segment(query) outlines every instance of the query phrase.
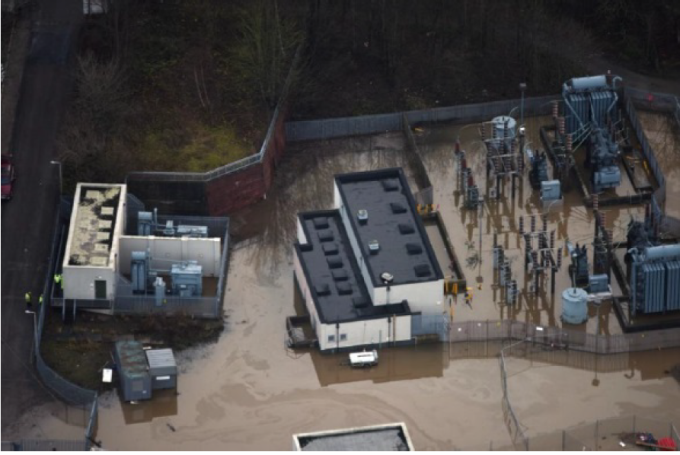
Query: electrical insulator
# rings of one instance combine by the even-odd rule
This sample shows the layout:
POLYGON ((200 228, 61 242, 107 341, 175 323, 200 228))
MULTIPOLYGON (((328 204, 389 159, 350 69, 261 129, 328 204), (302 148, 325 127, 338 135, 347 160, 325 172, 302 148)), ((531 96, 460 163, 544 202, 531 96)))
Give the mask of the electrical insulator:
POLYGON ((562 258, 562 248, 561 246, 558 250, 557 257, 557 268, 559 269, 561 268, 562 258))
POLYGON ((573 145, 573 139, 571 134, 568 134, 566 138, 566 150, 569 152, 571 152, 573 145))
POLYGON ((554 230, 550 232, 550 247, 552 250, 555 246, 555 232, 554 230))
POLYGON ((598 211, 599 209, 599 194, 595 193, 597 194, 593 194, 592 197, 593 207, 594 211, 598 211))
POLYGON ((531 231, 532 233, 536 231, 536 219, 535 215, 531 215, 531 231))
POLYGON ((557 100, 554 100, 552 103, 552 114, 553 118, 557 118, 559 114, 559 105, 557 100))
POLYGON ((521 216, 519 218, 519 231, 520 235, 523 235, 524 233, 524 218, 525 217, 521 216))
POLYGON ((542 231, 545 232, 547 231, 547 223, 548 219, 547 214, 543 214, 542 217, 542 231))
POLYGON ((559 117, 558 119, 559 133, 560 135, 564 135, 565 133, 565 117, 559 117))

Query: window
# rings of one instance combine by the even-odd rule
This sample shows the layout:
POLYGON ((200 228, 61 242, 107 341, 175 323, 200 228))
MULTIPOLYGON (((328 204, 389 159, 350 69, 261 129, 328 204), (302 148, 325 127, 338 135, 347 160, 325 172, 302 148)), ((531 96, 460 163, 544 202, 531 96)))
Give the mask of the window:
POLYGON ((331 343, 335 342, 335 335, 329 335, 328 338, 328 342, 331 343))
POLYGON ((347 334, 340 334, 340 339, 341 343, 342 341, 346 341, 347 339, 347 334))

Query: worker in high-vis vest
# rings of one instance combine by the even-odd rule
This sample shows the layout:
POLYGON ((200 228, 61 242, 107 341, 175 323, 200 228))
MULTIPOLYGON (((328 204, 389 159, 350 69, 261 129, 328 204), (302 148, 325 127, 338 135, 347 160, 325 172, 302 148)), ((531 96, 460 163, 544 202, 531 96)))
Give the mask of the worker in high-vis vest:
POLYGON ((40 294, 39 299, 39 308, 43 303, 43 294, 40 294))
POLYGON ((63 289, 62 281, 63 279, 61 274, 55 274, 54 277, 54 281, 56 285, 63 289))
POLYGON ((32 304, 32 295, 30 291, 25 293, 25 300, 27 308, 30 309, 32 304))

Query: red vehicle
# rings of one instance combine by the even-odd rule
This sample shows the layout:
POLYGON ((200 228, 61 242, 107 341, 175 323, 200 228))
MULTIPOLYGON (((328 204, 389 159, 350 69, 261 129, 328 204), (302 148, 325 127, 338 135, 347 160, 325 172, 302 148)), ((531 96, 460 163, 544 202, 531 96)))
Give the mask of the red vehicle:
POLYGON ((15 179, 15 169, 11 159, 11 155, 2 155, 1 162, 1 196, 2 200, 8 200, 12 198, 13 182, 15 179))

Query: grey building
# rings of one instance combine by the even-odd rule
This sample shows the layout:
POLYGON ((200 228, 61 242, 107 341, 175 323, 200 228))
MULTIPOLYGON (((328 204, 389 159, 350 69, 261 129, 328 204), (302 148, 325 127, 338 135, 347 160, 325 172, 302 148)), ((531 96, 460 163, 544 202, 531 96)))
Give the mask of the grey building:
POLYGON ((293 451, 300 451, 414 451, 405 423, 388 424, 318 432, 297 434, 293 436, 293 451))
POLYGON ((139 341, 120 341, 115 344, 114 357, 117 367, 120 384, 120 392, 124 401, 137 401, 151 399, 153 390, 160 389, 175 388, 177 384, 177 366, 171 349, 145 350, 139 341))

